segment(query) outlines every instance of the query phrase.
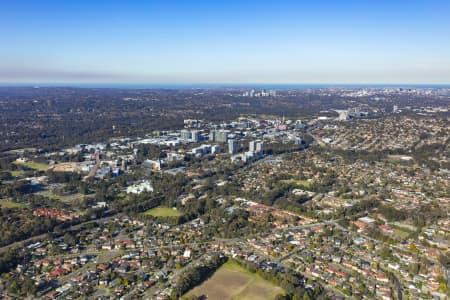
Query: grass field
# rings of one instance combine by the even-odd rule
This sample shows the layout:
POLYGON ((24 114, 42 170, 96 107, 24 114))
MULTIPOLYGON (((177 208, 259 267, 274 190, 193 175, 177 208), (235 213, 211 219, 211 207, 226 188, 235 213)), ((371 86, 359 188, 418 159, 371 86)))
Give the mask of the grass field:
POLYGON ((310 188, 312 183, 310 181, 304 180, 297 180, 291 179, 289 180, 283 180, 281 181, 282 183, 293 184, 300 186, 302 186, 306 188, 310 188))
POLYGON ((178 217, 182 215, 182 214, 180 211, 172 209, 167 207, 160 206, 155 208, 147 210, 147 211, 143 213, 146 215, 150 215, 156 217, 178 217))
POLYGON ((399 238, 403 240, 409 237, 410 233, 405 231, 398 228, 393 228, 394 232, 399 238))
POLYGON ((20 176, 23 172, 22 171, 14 170, 15 171, 10 171, 11 175, 15 177, 16 177, 20 176))
POLYGON ((32 161, 24 162, 17 162, 17 161, 13 164, 25 166, 31 169, 33 169, 39 171, 45 171, 50 167, 46 164, 38 163, 32 161))
POLYGON ((197 296, 206 295, 208 300, 270 300, 275 299, 276 295, 284 293, 283 289, 265 280, 256 274, 251 273, 239 265, 234 260, 230 260, 226 263, 214 273, 212 277, 197 287, 188 292, 185 296, 195 295, 197 296))
POLYGON ((11 201, 2 199, 0 199, 0 206, 3 208, 23 208, 28 206, 25 204, 11 201))
POLYGON ((36 152, 37 149, 35 148, 22 148, 24 149, 19 149, 9 150, 2 153, 9 154, 22 154, 26 152, 36 152))

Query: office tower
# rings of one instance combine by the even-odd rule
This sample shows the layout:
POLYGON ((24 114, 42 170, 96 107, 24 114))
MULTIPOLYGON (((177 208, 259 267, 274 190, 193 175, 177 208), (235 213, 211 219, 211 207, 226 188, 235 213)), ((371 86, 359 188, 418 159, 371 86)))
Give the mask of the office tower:
POLYGON ((191 132, 188 130, 181 130, 181 139, 185 140, 186 141, 190 140, 191 138, 191 132))
POLYGON ((227 142, 228 132, 223 130, 221 130, 216 132, 216 141, 221 143, 225 143, 227 142))
POLYGON ((215 130, 211 130, 209 134, 209 141, 211 142, 215 142, 216 140, 216 132, 215 130))
POLYGON ((256 151, 257 153, 261 153, 262 154, 264 150, 263 147, 264 149, 263 144, 263 142, 257 142, 256 145, 256 151))
POLYGON ((237 153, 238 149, 238 144, 236 140, 232 139, 228 141, 228 150, 229 154, 233 154, 237 153))
POLYGON ((398 111, 398 107, 399 106, 395 105, 393 107, 393 113, 396 113, 398 111))
POLYGON ((349 116, 349 114, 348 110, 341 110, 337 111, 339 115, 338 120, 348 120, 349 116))
POLYGON ((249 151, 252 152, 256 152, 256 148, 257 144, 256 141, 250 141, 249 144, 249 151))
POLYGON ((211 148, 211 152, 212 154, 216 154, 220 153, 220 146, 218 145, 213 145, 211 148))
POLYGON ((200 140, 200 134, 197 130, 193 130, 191 133, 191 138, 193 142, 199 142, 200 140))

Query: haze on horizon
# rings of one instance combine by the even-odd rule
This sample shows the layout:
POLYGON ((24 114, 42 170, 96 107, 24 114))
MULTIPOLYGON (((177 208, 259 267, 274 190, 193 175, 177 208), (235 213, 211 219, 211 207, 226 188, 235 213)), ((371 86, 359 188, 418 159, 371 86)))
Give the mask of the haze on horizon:
POLYGON ((175 83, 271 83, 276 84, 335 83, 379 83, 450 84, 450 1, 435 0, 319 1, 206 1, 68 1, 49 0, 33 1, 2 1, 0 5, 0 83, 141 83, 152 84, 175 83))

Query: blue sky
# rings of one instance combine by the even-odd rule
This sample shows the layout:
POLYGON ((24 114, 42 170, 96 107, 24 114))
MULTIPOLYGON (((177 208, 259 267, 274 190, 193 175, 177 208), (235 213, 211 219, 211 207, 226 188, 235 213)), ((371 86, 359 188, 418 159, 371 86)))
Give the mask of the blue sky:
POLYGON ((155 1, 36 0, 32 1, 6 0, 0 2, 0 82, 67 83, 286 83, 294 84, 317 83, 450 83, 450 1, 423 0, 295 1, 247 1, 243 0, 213 1, 177 1, 173 0, 155 1))

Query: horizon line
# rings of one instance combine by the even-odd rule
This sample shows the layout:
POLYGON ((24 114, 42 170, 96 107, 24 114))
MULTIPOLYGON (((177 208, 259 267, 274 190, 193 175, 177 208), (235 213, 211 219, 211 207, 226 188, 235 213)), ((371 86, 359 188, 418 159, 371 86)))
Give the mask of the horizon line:
POLYGON ((93 83, 85 82, 60 82, 56 83, 44 82, 0 82, 0 88, 17 87, 31 87, 35 88, 40 87, 46 88, 57 87, 84 88, 124 88, 147 89, 168 87, 177 88, 175 87, 200 88, 210 88, 214 87, 219 88, 223 87, 232 88, 271 87, 301 87, 305 88, 336 87, 412 87, 432 88, 435 87, 450 88, 450 83, 375 83, 377 82, 371 83, 316 83, 313 82, 309 83, 254 83, 250 82, 244 83, 229 83, 225 82, 209 83, 181 83, 177 82, 169 83, 122 83, 100 82, 93 83))

